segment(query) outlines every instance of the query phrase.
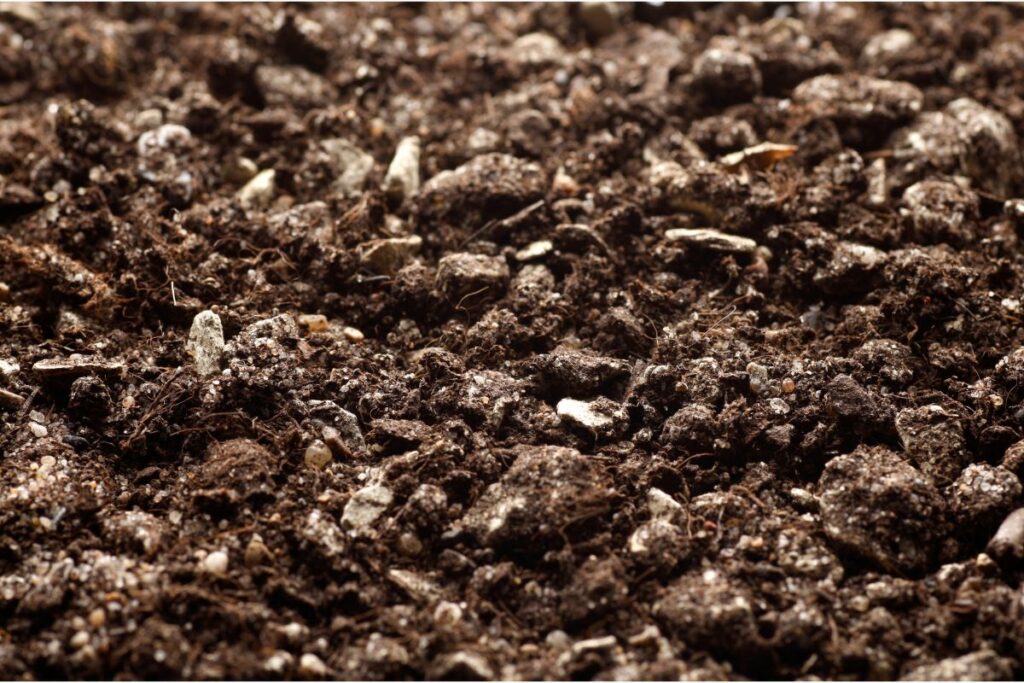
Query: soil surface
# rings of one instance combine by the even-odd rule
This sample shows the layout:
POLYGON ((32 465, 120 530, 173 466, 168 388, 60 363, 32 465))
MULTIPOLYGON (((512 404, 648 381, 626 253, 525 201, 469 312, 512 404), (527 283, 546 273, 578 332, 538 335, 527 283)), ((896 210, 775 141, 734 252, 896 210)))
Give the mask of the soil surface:
POLYGON ((803 678, 1020 679, 1024 674, 1024 517, 1020 476, 1024 475, 1024 198, 1024 14, 1018 6, 635 5, 0 6, 0 678, 503 678, 632 679, 803 678))

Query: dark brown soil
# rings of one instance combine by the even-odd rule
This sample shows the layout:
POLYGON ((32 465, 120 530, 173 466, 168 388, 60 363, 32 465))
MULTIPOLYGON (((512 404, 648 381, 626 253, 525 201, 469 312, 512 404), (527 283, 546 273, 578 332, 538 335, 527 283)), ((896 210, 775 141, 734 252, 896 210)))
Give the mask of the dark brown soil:
POLYGON ((1024 512, 1020 512, 1024 466, 1024 234, 1024 13, 1019 7, 842 5, 605 6, 597 5, 3 6, 0 24, 0 678, 889 678, 1021 678, 1024 674, 1024 512))

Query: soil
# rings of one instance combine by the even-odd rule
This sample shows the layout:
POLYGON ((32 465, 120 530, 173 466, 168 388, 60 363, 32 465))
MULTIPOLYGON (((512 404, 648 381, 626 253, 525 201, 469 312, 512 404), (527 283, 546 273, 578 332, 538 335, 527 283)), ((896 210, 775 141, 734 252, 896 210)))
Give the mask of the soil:
POLYGON ((1024 176, 1024 11, 1010 6, 789 4, 657 6, 576 5, 3 5, 0 26, 0 678, 684 679, 757 678, 1020 679, 1024 674, 1024 517, 1020 476, 1024 475, 1024 176))

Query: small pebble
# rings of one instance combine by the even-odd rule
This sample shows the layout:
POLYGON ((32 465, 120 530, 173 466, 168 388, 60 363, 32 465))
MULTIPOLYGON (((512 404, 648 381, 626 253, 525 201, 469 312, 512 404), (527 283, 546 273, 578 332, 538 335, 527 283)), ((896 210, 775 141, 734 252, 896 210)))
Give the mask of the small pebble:
POLYGON ((226 552, 222 551, 215 551, 204 557, 203 564, 203 569, 208 573, 216 575, 222 575, 227 572, 229 564, 229 558, 226 552))
POLYGON ((238 191, 237 196, 241 205, 249 207, 260 207, 268 205, 273 198, 276 191, 276 170, 267 168, 256 175, 238 191))
POLYGON ((368 177, 374 166, 374 157, 346 139, 337 138, 323 141, 320 146, 330 158, 336 174, 333 188, 346 197, 358 196, 362 191, 368 177))
POLYGON ((342 516, 342 523, 357 533, 367 531, 392 502, 393 494, 389 488, 379 484, 375 484, 363 488, 356 492, 345 506, 342 516))
POLYGON ((490 130, 483 128, 476 128, 467 140, 467 147, 470 152, 474 154, 481 154, 491 152, 497 150, 501 142, 501 136, 490 130))
POLYGON ((665 492, 660 489, 652 487, 648 492, 647 501, 652 518, 672 520, 676 515, 682 511, 682 505, 665 492))
POLYGON ((104 608, 95 608, 88 614, 88 623, 94 628, 100 628, 104 626, 106 622, 106 614, 104 608))
POLYGON ((564 398, 557 403, 556 410, 558 416, 563 420, 582 427, 594 430, 602 430, 613 425, 613 420, 611 416, 607 415, 588 402, 570 398, 564 398))
POLYGON ((76 650, 82 648, 89 643, 90 637, 88 633, 83 630, 79 630, 73 635, 69 641, 69 645, 76 650))
POLYGON ((522 263, 536 260, 545 256, 554 250, 554 246, 551 240, 544 239, 533 242, 515 253, 516 260, 522 263))
POLYGON ((220 371, 221 356, 225 345, 223 330, 220 317, 214 312, 208 310, 198 313, 192 323, 188 342, 186 348, 195 361, 197 371, 202 375, 214 374, 220 371))
POLYGON ((30 422, 28 426, 31 433, 37 438, 42 438, 48 436, 48 430, 45 426, 35 422, 30 422))
POLYGON ((228 161, 224 166, 223 171, 224 179, 228 182, 235 184, 243 184, 248 182, 255 177, 259 170, 256 164, 250 159, 246 157, 237 157, 228 161))
POLYGON ((749 377, 749 387, 751 392, 755 394, 761 393, 768 384, 768 370, 764 365, 752 362, 747 365, 746 370, 749 377))
POLYGON ((273 555, 260 537, 254 536, 252 540, 248 543, 244 552, 244 561, 246 565, 251 567, 263 564, 273 559, 273 555))
POLYGON ((299 664, 299 672, 307 676, 313 676, 322 677, 327 676, 329 672, 328 668, 322 660, 316 655, 312 653, 305 653, 300 657, 299 664))
POLYGON ((404 555, 411 557, 419 555, 423 550, 423 544, 416 535, 410 532, 403 532, 398 539, 398 550, 404 555))
POLYGON ((680 242, 694 246, 716 251, 731 253, 753 253, 758 245, 754 240, 724 233, 710 228, 674 228, 666 231, 665 236, 669 241, 680 242))
POLYGON ((986 552, 994 558, 1002 560, 1012 559, 1018 562, 1024 561, 1024 508, 1019 508, 1007 516, 1001 524, 995 534, 987 545, 986 552))
POLYGON ((291 664, 295 658, 289 653, 283 650, 276 652, 266 659, 263 666, 264 670, 279 674, 283 673, 291 664))
POLYGON ((385 192, 399 202, 409 199, 419 191, 420 183, 419 165, 420 161, 420 139, 415 136, 409 136, 401 140, 385 177, 384 184, 385 192))
POLYGON ((617 30, 621 13, 621 8, 619 4, 614 2, 583 2, 578 5, 579 18, 590 35, 596 38, 601 38, 612 34, 617 30))
POLYGON ((302 314, 297 317, 297 322, 299 326, 304 328, 309 333, 315 333, 326 332, 329 326, 326 316, 318 314, 302 314))
POLYGON ((322 441, 316 440, 307 447, 304 454, 304 461, 307 466, 314 469, 322 469, 332 461, 332 452, 322 441))
POLYGON ((349 326, 342 327, 342 333, 350 342, 357 343, 363 342, 365 338, 364 334, 357 328, 349 326))

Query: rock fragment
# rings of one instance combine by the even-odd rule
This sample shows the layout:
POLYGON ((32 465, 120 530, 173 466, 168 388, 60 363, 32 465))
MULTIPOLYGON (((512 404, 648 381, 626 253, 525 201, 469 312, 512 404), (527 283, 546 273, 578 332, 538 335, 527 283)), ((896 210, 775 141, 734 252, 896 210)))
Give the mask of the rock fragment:
POLYGON ((229 159, 224 165, 222 171, 224 179, 228 182, 239 185, 243 185, 253 178, 259 171, 254 161, 246 157, 238 156, 229 159))
POLYGON ((201 375, 211 375, 220 371, 221 358, 225 347, 224 335, 220 316, 209 310, 205 310, 196 315, 192 324, 186 348, 193 358, 197 371, 201 375))
POLYGON ((31 371, 41 378, 80 377, 94 374, 99 375, 107 375, 119 372, 126 366, 119 360, 110 360, 94 356, 87 356, 80 354, 72 354, 66 358, 55 358, 42 360, 33 364, 31 371))
POLYGON ((229 565, 229 558, 226 552, 218 550, 210 553, 204 558, 202 566, 204 571, 213 575, 223 575, 227 572, 229 565))
POLYGON ((322 469, 331 462, 333 456, 331 451, 323 441, 319 440, 315 440, 305 449, 304 456, 304 463, 309 467, 313 469, 322 469))
POLYGON ((303 653, 299 660, 298 670, 301 675, 312 678, 320 678, 328 676, 330 671, 326 664, 315 654, 311 653, 303 653))
POLYGON ((777 163, 786 159, 795 154, 798 148, 792 145, 767 142, 763 142, 724 156, 718 162, 726 168, 737 168, 746 164, 760 170, 768 170, 777 163))
POLYGON ((420 139, 416 136, 407 136, 400 141, 386 174, 384 181, 384 191, 398 203, 413 198, 420 190, 420 139))
POLYGON ((865 45, 861 53, 861 61, 869 65, 879 68, 884 72, 889 64, 897 60, 917 44, 917 39, 914 34, 904 29, 893 29, 875 34, 865 45))
POLYGON ((652 518, 673 521, 684 511, 683 506, 679 503, 670 495, 658 488, 652 487, 648 492, 647 500, 648 508, 652 518))
POLYGON ((273 199, 276 192, 276 171, 272 169, 266 169, 258 173, 238 191, 237 197, 242 206, 257 208, 269 205, 273 199))
POLYGON ((654 518, 639 525, 630 536, 627 545, 627 550, 643 563, 661 568, 670 569, 687 558, 690 552, 690 543, 685 532, 678 525, 663 518, 654 518))
POLYGON ((551 240, 546 239, 533 242, 515 253, 515 258, 518 262, 523 263, 540 259, 552 252, 554 248, 554 244, 551 240))
POLYGON ((1018 508, 1008 515, 1002 522, 995 534, 989 542, 985 551, 995 559, 1020 562, 1024 560, 1024 508, 1018 508))
POLYGON ((622 431, 627 421, 627 417, 621 405, 603 397, 590 401, 583 401, 570 398, 564 398, 559 401, 556 407, 556 411, 560 419, 564 422, 591 432, 596 436, 610 436, 622 431))
POLYGON ((336 457, 349 458, 358 458, 367 455, 367 449, 357 416, 342 408, 332 401, 324 400, 314 400, 308 402, 311 419, 315 428, 319 429, 323 440, 336 457))
POLYGON ((861 447, 852 453, 834 458, 827 464, 819 482, 821 516, 826 534, 835 545, 871 561, 886 571, 917 574, 926 571, 932 564, 946 530, 944 499, 929 479, 893 452, 883 447, 861 447))
POLYGON ((620 3, 603 1, 581 2, 578 6, 578 16, 580 21, 584 26, 588 34, 594 38, 601 38, 611 35, 618 29, 623 7, 620 3))
POLYGON ((757 244, 754 240, 721 232, 717 230, 708 228, 674 228, 666 231, 665 236, 669 241, 680 242, 696 247, 728 253, 751 253, 757 248, 757 244))
POLYGON ((393 499, 393 494, 390 489, 380 484, 373 484, 356 491, 345 506, 341 522, 357 535, 363 535, 370 532, 374 523, 390 505, 393 499))
POLYGON ((333 185, 334 189, 342 195, 348 197, 356 196, 361 193, 368 177, 373 169, 375 161, 372 156, 345 138, 335 138, 322 141, 320 145, 330 159, 336 175, 333 185))

